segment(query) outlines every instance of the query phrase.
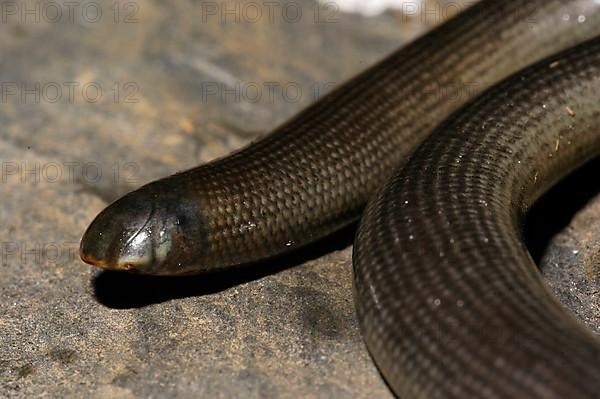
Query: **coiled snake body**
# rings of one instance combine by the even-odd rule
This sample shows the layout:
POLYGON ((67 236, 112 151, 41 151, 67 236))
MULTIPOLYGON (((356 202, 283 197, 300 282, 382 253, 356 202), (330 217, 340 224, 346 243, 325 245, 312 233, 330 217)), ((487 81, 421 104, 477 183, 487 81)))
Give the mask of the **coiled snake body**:
POLYGON ((314 241, 357 219, 370 198, 356 238, 354 254, 355 298, 360 325, 370 353, 394 392, 402 397, 445 398, 597 398, 600 391, 600 343, 551 297, 522 241, 520 231, 521 218, 532 202, 560 177, 600 153, 600 37, 600 3, 595 0, 484 1, 367 70, 262 139, 222 159, 149 184, 115 201, 94 220, 81 241, 82 260, 103 268, 155 274, 194 273, 262 260, 314 241), (452 85, 471 88, 471 95, 452 98, 432 94, 452 85), (510 74, 514 74, 456 112, 468 99, 510 74), (564 51, 517 73, 522 67, 559 51, 564 51))

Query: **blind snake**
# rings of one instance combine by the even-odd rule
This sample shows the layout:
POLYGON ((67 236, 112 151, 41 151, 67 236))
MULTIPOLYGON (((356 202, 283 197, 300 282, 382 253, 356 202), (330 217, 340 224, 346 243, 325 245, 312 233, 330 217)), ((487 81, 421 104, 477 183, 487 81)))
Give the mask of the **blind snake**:
POLYGON ((353 255, 356 308, 361 329, 371 355, 393 391, 401 397, 434 398, 597 398, 600 391, 600 342, 550 296, 521 238, 522 216, 534 200, 568 172, 600 153, 600 37, 600 2, 592 0, 483 1, 360 74, 260 140, 225 157, 151 183, 118 199, 98 215, 82 237, 80 251, 83 261, 102 268, 163 275, 198 273, 259 261, 300 247, 359 219, 368 201, 357 235, 353 255), (450 98, 438 94, 449 86, 470 87, 470 95, 450 98))

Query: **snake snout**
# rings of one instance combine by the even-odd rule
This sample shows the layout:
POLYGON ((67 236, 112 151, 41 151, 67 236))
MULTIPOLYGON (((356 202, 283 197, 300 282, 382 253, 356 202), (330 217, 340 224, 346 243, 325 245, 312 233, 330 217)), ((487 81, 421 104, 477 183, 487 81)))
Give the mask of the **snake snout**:
POLYGON ((97 216, 85 232, 80 244, 80 256, 83 261, 94 266, 111 270, 136 270, 140 267, 152 261, 152 217, 153 209, 152 202, 137 192, 133 192, 111 204, 97 216))

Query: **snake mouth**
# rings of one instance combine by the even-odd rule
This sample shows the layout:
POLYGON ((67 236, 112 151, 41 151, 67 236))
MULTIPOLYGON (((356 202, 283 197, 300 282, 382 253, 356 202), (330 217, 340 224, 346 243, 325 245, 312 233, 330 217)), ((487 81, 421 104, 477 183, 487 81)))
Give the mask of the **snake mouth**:
POLYGON ((110 269, 108 262, 93 257, 83 251, 83 248, 80 247, 80 257, 82 261, 90 265, 97 267, 101 269, 110 269))
POLYGON ((85 251, 82 246, 79 253, 81 260, 85 263, 104 270, 114 270, 135 271, 138 265, 133 262, 129 262, 114 264, 116 263, 105 260, 96 258, 85 251))
POLYGON ((123 267, 116 267, 113 265, 109 264, 109 262, 95 258, 87 254, 80 250, 80 257, 82 261, 88 264, 103 270, 122 270, 130 272, 134 272, 136 269, 136 265, 133 263, 126 263, 121 266, 123 267))

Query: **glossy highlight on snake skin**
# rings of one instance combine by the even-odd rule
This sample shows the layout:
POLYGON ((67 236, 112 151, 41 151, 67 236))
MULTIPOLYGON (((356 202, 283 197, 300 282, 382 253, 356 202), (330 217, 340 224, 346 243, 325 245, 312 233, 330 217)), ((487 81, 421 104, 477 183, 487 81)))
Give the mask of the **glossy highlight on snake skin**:
POLYGON ((312 242, 358 219, 369 198, 379 189, 361 224, 355 246, 355 298, 361 327, 368 347, 378 367, 395 392, 402 397, 510 398, 597 397, 600 364, 598 342, 549 295, 520 238, 520 217, 532 201, 562 175, 599 152, 598 40, 592 41, 513 76, 460 111, 452 113, 487 86, 540 59, 600 35, 600 3, 594 0, 502 1, 484 0, 444 25, 397 52, 350 81, 262 139, 226 157, 149 184, 117 200, 97 216, 83 236, 80 251, 83 260, 101 268, 167 275, 197 273, 262 260, 312 242), (444 334, 459 327, 478 331, 487 321, 511 338, 470 340, 459 332, 453 339, 435 339, 426 333, 438 329, 444 334), (431 95, 431 87, 439 89, 457 84, 469 85, 473 95, 450 99, 431 95), (535 21, 521 19, 523 7, 535 6, 535 21), (437 125, 452 114, 405 165, 401 167, 437 125), (416 334, 407 333, 407 327, 416 327, 416 334))

